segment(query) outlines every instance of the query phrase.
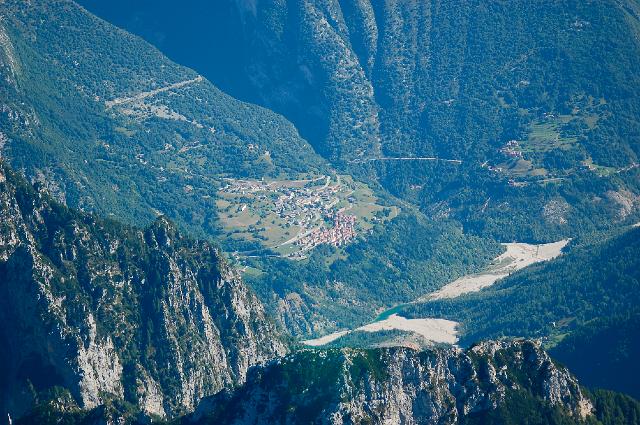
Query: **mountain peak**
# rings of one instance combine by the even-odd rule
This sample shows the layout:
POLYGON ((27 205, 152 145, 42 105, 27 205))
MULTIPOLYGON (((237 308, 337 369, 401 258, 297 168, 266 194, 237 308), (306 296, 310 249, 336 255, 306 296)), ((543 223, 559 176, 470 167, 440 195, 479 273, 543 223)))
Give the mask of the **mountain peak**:
POLYGON ((256 297, 209 246, 180 236, 172 222, 161 217, 147 230, 148 240, 139 237, 140 231, 71 210, 38 193, 22 178, 0 164, 0 176, 4 178, 0 206, 0 323, 0 338, 8 360, 0 366, 0 373, 10 385, 0 387, 0 410, 18 416, 39 400, 48 398, 55 387, 64 387, 81 408, 90 409, 113 398, 125 400, 148 414, 171 417, 192 410, 201 398, 243 381, 248 367, 285 353, 287 348, 256 297))
POLYGON ((236 424, 250 424, 271 421, 275 423, 318 423, 343 424, 356 422, 421 424, 442 423, 464 423, 471 418, 481 418, 507 408, 514 398, 522 397, 536 404, 536 408, 544 409, 556 407, 577 423, 593 414, 593 404, 583 393, 576 380, 566 369, 556 366, 538 344, 530 341, 486 341, 466 350, 455 348, 436 348, 420 351, 404 348, 307 350, 295 352, 284 358, 252 370, 243 386, 232 392, 227 391, 204 401, 191 419, 197 423, 236 424))
POLYGON ((156 218, 152 224, 148 228, 147 234, 148 232, 149 243, 155 243, 159 246, 169 247, 180 238, 178 230, 174 223, 164 215, 163 215, 156 218))

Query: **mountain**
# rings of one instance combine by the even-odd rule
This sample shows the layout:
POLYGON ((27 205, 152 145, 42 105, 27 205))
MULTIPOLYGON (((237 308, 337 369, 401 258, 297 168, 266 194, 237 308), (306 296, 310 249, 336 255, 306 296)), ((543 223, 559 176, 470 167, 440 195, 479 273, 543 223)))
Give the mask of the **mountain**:
POLYGON ((216 194, 228 177, 259 178, 289 173, 293 176, 326 169, 325 162, 315 154, 290 123, 280 116, 263 108, 241 102, 223 93, 196 72, 173 63, 149 44, 93 16, 72 1, 54 0, 31 2, 12 0, 0 4, 0 56, 2 112, 0 116, 2 155, 16 169, 24 170, 29 177, 46 182, 50 191, 70 206, 116 217, 130 224, 146 225, 160 214, 168 216, 193 234, 209 236, 218 232, 216 194))
MULTIPOLYGON (((606 61, 613 67, 589 85, 607 82, 607 91, 562 112, 557 98, 553 107, 513 105, 527 96, 509 85, 512 106, 483 117, 492 108, 471 106, 492 90, 468 82, 459 87, 459 101, 443 106, 433 100, 451 88, 445 82, 466 79, 487 81, 493 74, 483 67, 461 67, 479 53, 451 53, 458 47, 446 33, 450 22, 470 22, 445 5, 427 4, 418 12, 409 3, 344 6, 339 2, 256 3, 256 18, 243 2, 198 2, 177 12, 167 2, 139 3, 100 2, 104 17, 130 17, 142 34, 161 33, 154 42, 174 40, 172 33, 200 34, 181 50, 191 58, 205 44, 198 57, 211 65, 197 70, 236 96, 282 111, 295 125, 269 110, 231 98, 196 72, 173 63, 151 45, 99 19, 69 0, 50 0, 39 2, 5 1, 1 6, 2 113, 0 119, 2 153, 6 160, 70 206, 144 227, 161 213, 177 223, 179 228, 199 237, 218 241, 237 261, 271 314, 295 336, 316 335, 370 320, 384 309, 413 299, 461 276, 479 270, 501 250, 495 240, 549 241, 634 222, 640 214, 639 180, 632 153, 635 145, 630 116, 635 97, 622 98, 615 87, 634 87, 634 58, 617 53, 631 49, 626 38, 614 49, 583 49, 568 41, 562 49, 575 49, 575 61, 606 61), (317 229, 297 225, 309 216, 307 209, 293 221, 260 200, 289 193, 226 193, 234 185, 285 185, 329 176, 339 182, 338 173, 355 174, 334 210, 355 211, 357 237, 342 246, 312 248, 304 261, 283 260, 280 246, 317 229), (545 120, 557 119, 570 126, 587 119, 588 138, 601 131, 624 133, 617 148, 627 159, 603 169, 592 157, 591 169, 571 166, 571 174, 519 177, 495 171, 524 151, 522 161, 545 161, 550 136, 563 140, 553 156, 592 151, 589 143, 571 144, 560 135, 570 130, 545 120), (508 121, 517 108, 519 126, 529 129, 527 143, 505 148, 506 140, 491 139, 490 120, 508 121), (380 46, 372 51, 370 72, 354 59, 351 78, 341 74, 331 58, 361 58, 363 50, 356 33, 371 38, 376 32, 380 46), (435 161, 359 161, 377 159, 365 152, 372 136, 379 138, 383 156, 431 156, 460 159, 462 163, 435 161), (400 84, 396 67, 404 56, 422 58, 424 68, 415 67, 415 84, 400 84), (412 44, 399 24, 404 21, 420 35, 442 44, 442 51, 412 44), (407 86, 406 99, 384 103, 378 95, 386 90, 401 93, 407 86), (305 130, 305 120, 330 128, 332 136, 305 130), (363 121, 354 134, 342 130, 346 118, 363 121), (189 31, 180 31, 194 14, 211 25, 190 25, 189 31), (416 105, 425 103, 422 113, 431 124, 411 118, 416 105), (363 119, 374 101, 378 124, 363 119), (299 69, 306 69, 314 87, 304 88, 299 69), (357 163, 338 158, 363 148, 357 163), (281 29, 282 38, 274 41, 266 26, 281 29), (300 121, 288 112, 320 115, 300 121), (373 100, 363 100, 367 83, 373 88, 373 100), (328 86, 317 72, 338 78, 328 86), (223 34, 231 41, 223 43, 211 37, 223 34), (605 104, 581 105, 597 100, 604 95, 605 104), (277 102, 301 101, 280 109, 277 102), (409 249, 406 240, 420 240, 409 249), (455 132, 470 132, 467 140, 455 132)), ((525 46, 557 41, 545 36, 544 28, 557 28, 562 36, 589 42, 612 31, 618 39, 633 29, 630 11, 557 2, 556 10, 519 4, 508 10, 495 6, 491 16, 514 15, 513 23, 537 29, 510 49, 503 49, 510 27, 492 39, 486 34, 488 23, 479 20, 467 29, 495 66, 518 56, 525 46), (561 26, 556 21, 573 13, 590 17, 591 24, 561 26), (619 26, 602 27, 603 21, 624 16, 619 26)), ((558 64, 556 55, 540 59, 535 48, 516 73, 542 75, 558 64)), ((583 67, 574 64, 576 79, 584 87, 583 67)), ((322 226, 331 225, 331 216, 315 214, 322 226)), ((294 199, 297 206, 314 199, 294 199)), ((553 78, 538 83, 540 91, 553 78)), ((562 77, 557 85, 570 84, 562 77)))
POLYGON ((632 228, 594 242, 590 239, 574 242, 574 247, 566 254, 552 261, 525 269, 506 278, 486 290, 454 299, 413 304, 402 309, 402 314, 412 317, 441 317, 460 322, 461 342, 465 345, 484 338, 519 337, 546 338, 548 346, 556 346, 551 351, 587 384, 625 392, 638 396, 640 388, 635 378, 626 379, 637 366, 634 359, 639 352, 635 340, 638 335, 637 316, 640 312, 637 301, 640 297, 640 228, 632 228))
POLYGON ((5 160, 69 206, 143 227, 162 214, 174 222, 180 229, 201 238, 216 241, 232 256, 275 318, 297 336, 335 330, 355 321, 363 323, 394 303, 403 302, 459 276, 477 270, 501 249, 495 241, 464 234, 458 223, 429 220, 412 206, 401 204, 371 180, 369 185, 338 172, 318 155, 290 122, 269 110, 237 100, 225 94, 194 71, 175 64, 148 43, 97 18, 70 0, 27 2, 13 0, 0 3, 0 66, 3 77, 0 81, 0 151, 5 160), (354 237, 339 247, 302 247, 294 241, 332 225, 340 211, 355 218, 354 237), (407 250, 404 240, 419 234, 420 244, 407 250), (297 250, 309 260, 283 258, 297 250), (344 273, 356 263, 360 271, 344 273))
POLYGON ((81 0, 82 4, 106 19, 153 42, 171 57, 194 68, 233 96, 271 108, 287 117, 318 152, 339 168, 376 180, 394 194, 413 203, 432 216, 448 215, 462 221, 468 231, 505 240, 547 241, 608 226, 638 211, 638 176, 640 91, 640 6, 633 0, 526 2, 492 3, 476 0, 455 4, 439 1, 367 1, 313 0, 192 2, 192 6, 177 11, 172 1, 141 2, 81 0))
POLYGON ((2 302, 0 321, 2 393, 2 409, 21 419, 16 423, 102 423, 106 421, 132 423, 143 419, 137 412, 158 418, 189 412, 199 404, 197 412, 180 420, 186 423, 274 423, 319 421, 325 417, 338 424, 357 418, 377 423, 384 419, 423 422, 500 423, 515 412, 564 423, 577 423, 583 414, 596 421, 606 412, 634 412, 634 402, 608 395, 604 408, 591 410, 600 399, 583 394, 575 379, 565 369, 557 367, 539 346, 530 342, 485 342, 464 350, 456 348, 433 348, 422 352, 404 348, 369 350, 304 350, 274 361, 288 350, 257 299, 210 244, 183 238, 172 223, 161 217, 144 230, 71 210, 50 198, 40 183, 34 187, 0 162, 1 221, 0 290, 2 302), (269 361, 266 366, 251 367, 269 361))
POLYGON ((548 356, 532 342, 501 343, 489 342, 477 345, 465 351, 453 348, 418 352, 402 348, 364 351, 356 350, 301 351, 261 368, 252 370, 245 385, 234 391, 222 393, 204 401, 195 413, 182 423, 216 424, 311 423, 341 424, 354 423, 426 424, 483 423, 483 418, 489 418, 518 398, 529 401, 537 410, 529 411, 531 423, 561 423, 557 422, 533 422, 535 417, 555 416, 564 419, 565 423, 580 423, 592 414, 592 403, 582 392, 576 380, 564 369, 556 367, 548 356))
POLYGON ((629 316, 602 317, 576 329, 549 351, 552 356, 560 362, 569 366, 574 374, 579 377, 582 384, 594 388, 602 388, 615 389, 640 399, 640 389, 636 377, 640 375, 640 367, 636 360, 640 354, 640 314, 635 313, 629 316))
MULTIPOLYGON (((345 424, 349 423, 394 424, 494 424, 521 423, 524 417, 530 424, 637 424, 640 403, 618 394, 598 392, 592 394, 584 392, 566 369, 556 366, 539 346, 531 342, 486 342, 464 351, 457 349, 433 349, 422 352, 404 349, 300 351, 266 365, 252 369, 245 384, 233 390, 224 391, 203 401, 196 412, 171 422, 177 424, 345 424)), ((93 424, 102 419, 115 420, 132 419, 114 406, 83 413, 76 410, 62 412, 52 407, 39 409, 17 423, 38 423, 47 424, 62 420, 70 424, 93 424)))
POLYGON ((114 399, 124 401, 149 415, 172 417, 192 410, 201 398, 243 382, 249 367, 286 353, 287 346, 257 298, 212 245, 182 236, 171 222, 162 216, 145 229, 130 227, 71 210, 52 200, 40 186, 36 189, 0 162, 0 347, 0 412, 18 417, 35 405, 57 397, 70 399, 83 409, 90 409, 114 399))
MULTIPOLYGON (((638 88, 637 59, 628 55, 638 49, 637 40, 628 37, 637 34, 638 7, 633 1, 581 2, 561 1, 534 5, 523 1, 508 5, 469 1, 457 7, 440 2, 362 1, 350 4, 336 0, 316 1, 247 1, 227 0, 214 5, 200 0, 187 10, 176 11, 168 1, 139 3, 131 8, 123 0, 106 3, 93 0, 81 0, 90 10, 152 41, 181 62, 193 66, 230 93, 284 113, 326 156, 346 160, 358 158, 353 154, 373 154, 380 145, 387 153, 412 154, 441 154, 483 157, 491 143, 499 143, 507 132, 516 136, 519 107, 535 115, 569 107, 579 93, 609 102, 634 103, 630 95, 638 88), (228 43, 214 43, 225 37, 228 43), (324 131, 313 132, 314 125, 324 131)), ((618 154, 609 161, 635 159, 630 140, 609 140, 606 148, 618 154), (613 150, 613 143, 621 143, 620 150, 613 150)))
POLYGON ((606 390, 587 391, 581 384, 640 394, 635 377, 637 354, 640 220, 640 7, 635 0, 512 2, 371 1, 311 0, 195 0, 187 7, 165 0, 81 2, 113 23, 103 21, 72 0, 0 1, 0 415, 24 424, 192 423, 239 424, 296 423, 623 424, 640 422, 640 403, 627 396, 606 390), (414 299, 482 269, 505 250, 505 241, 538 242, 572 240, 561 257, 514 272, 488 289, 451 299, 414 299), (389 310, 410 318, 445 318, 462 347, 440 344, 407 331, 354 332, 328 349, 305 349, 290 340, 356 327, 389 310), (175 64, 165 54, 196 70, 175 64))

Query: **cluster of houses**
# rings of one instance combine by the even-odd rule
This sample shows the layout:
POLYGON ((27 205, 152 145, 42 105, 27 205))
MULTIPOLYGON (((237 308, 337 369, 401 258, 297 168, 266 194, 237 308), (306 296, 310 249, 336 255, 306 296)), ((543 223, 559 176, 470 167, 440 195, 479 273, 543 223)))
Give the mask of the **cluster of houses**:
MULTIPOLYGON (((268 182, 255 180, 231 180, 221 190, 226 193, 239 195, 261 201, 262 208, 267 208, 271 214, 276 214, 287 227, 294 226, 300 228, 299 237, 292 242, 300 248, 299 255, 304 256, 308 251, 321 244, 330 244, 336 246, 343 246, 356 237, 356 216, 337 211, 337 206, 341 198, 341 192, 347 189, 339 181, 335 184, 331 184, 331 178, 326 177, 311 180, 306 184, 282 184, 282 182, 268 182)), ((247 209, 247 204, 241 204, 236 211, 243 212, 247 209)), ((351 203, 357 201, 352 196, 348 198, 351 203)))
POLYGON ((274 204, 274 208, 277 215, 287 223, 303 227, 307 227, 310 223, 319 217, 326 217, 338 202, 337 193, 340 189, 340 186, 325 185, 325 186, 313 188, 282 188, 279 190, 280 194, 274 204))
POLYGON ((516 140, 509 140, 500 150, 500 152, 510 158, 522 158, 523 154, 518 141, 516 140))
POLYGON ((355 238, 356 234, 355 226, 356 222, 356 216, 338 212, 330 216, 333 220, 333 227, 321 227, 314 230, 296 241, 296 245, 301 246, 303 251, 307 251, 321 244, 329 244, 335 246, 343 246, 355 238))

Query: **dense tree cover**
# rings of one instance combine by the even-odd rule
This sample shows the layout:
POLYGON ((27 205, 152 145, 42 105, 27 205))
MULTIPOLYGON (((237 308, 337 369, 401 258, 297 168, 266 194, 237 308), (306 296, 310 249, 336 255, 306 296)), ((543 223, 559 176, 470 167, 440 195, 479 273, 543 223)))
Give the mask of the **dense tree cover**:
MULTIPOLYGON (((638 218, 633 207, 640 183, 637 169, 622 170, 635 158, 636 57, 620 53, 635 50, 627 35, 636 29, 631 11, 594 3, 557 2, 551 5, 466 3, 459 8, 434 4, 375 5, 369 12, 345 6, 332 27, 314 27, 337 3, 323 11, 310 4, 281 9, 260 3, 255 16, 269 19, 238 21, 227 3, 199 4, 230 18, 220 31, 247 27, 256 49, 242 34, 223 45, 239 57, 225 63, 225 88, 247 99, 299 115, 290 117, 320 153, 365 179, 377 179, 391 192, 419 206, 432 222, 412 212, 342 252, 324 246, 302 263, 269 258, 254 261, 249 280, 277 314, 280 300, 295 293, 312 312, 302 312, 303 319, 330 321, 329 327, 365 321, 374 311, 415 297, 483 264, 497 252, 495 243, 464 235, 454 220, 461 222, 465 232, 506 240, 545 241, 618 225, 638 218), (498 150, 511 138, 520 140, 533 171, 543 166, 554 172, 534 176, 530 170, 520 174, 515 164, 506 174, 488 170, 506 158, 498 150), (379 155, 460 157, 463 163, 415 162, 350 164, 349 160, 379 155), (602 176, 575 163, 590 158, 598 165, 610 166, 602 176), (597 153, 604 140, 621 161, 597 153), (258 73, 262 77, 248 80, 245 65, 258 73), (601 44, 602 35, 616 42, 613 49, 601 44), (349 64, 335 65, 341 56, 354 59, 349 64), (371 38, 373 25, 378 29, 377 43, 371 38), (332 72, 344 65, 348 76, 332 72), (564 180, 540 181, 551 176, 564 180), (298 73, 306 67, 304 82, 298 73)), ((28 3, 13 1, 2 3, 7 16, 1 26, 11 42, 2 54, 2 65, 8 76, 0 86, 7 103, 2 116, 2 131, 8 138, 3 154, 33 177, 40 176, 71 205, 117 216, 131 222, 145 222, 162 212, 198 236, 219 236, 214 197, 222 176, 256 177, 330 169, 286 120, 263 109, 233 100, 203 80, 144 99, 152 107, 168 107, 159 114, 106 106, 105 102, 197 78, 194 72, 175 65, 145 43, 96 19, 68 1, 28 3)), ((259 248, 241 243, 229 249, 259 248)), ((103 5, 117 12, 118 1, 103 5)), ((161 2, 147 13, 163 11, 161 2)))
MULTIPOLYGON (((0 8, 8 17, 1 22, 9 44, 0 56, 2 67, 10 78, 0 81, 0 90, 6 101, 0 120, 0 130, 7 138, 2 155, 28 176, 43 182, 49 190, 70 205, 138 224, 151 222, 157 214, 165 214, 191 233, 208 238, 220 236, 215 195, 224 177, 294 176, 298 173, 333 172, 287 121, 269 111, 234 100, 203 80, 142 99, 148 107, 166 107, 159 116, 148 111, 139 117, 136 102, 108 107, 105 102, 195 79, 198 75, 169 61, 148 44, 88 14, 69 1, 22 2, 7 1, 0 8), (263 156, 269 150, 269 161, 263 156)), ((300 293, 328 321, 343 325, 375 316, 376 310, 405 301, 466 272, 475 271, 499 251, 496 243, 463 235, 454 222, 429 221, 412 211, 385 230, 382 226, 345 252, 325 247, 314 253, 309 261, 300 263, 277 259, 255 260, 254 267, 263 272, 249 279, 274 312, 277 307, 277 298, 292 292, 300 293), (317 292, 308 294, 305 285, 317 292), (407 244, 407 240, 418 240, 417 244, 407 244)), ((230 251, 260 248, 242 241, 222 243, 230 251)))
MULTIPOLYGON (((213 23, 229 19, 223 26, 207 24, 200 27, 243 34, 226 43, 207 43, 214 53, 203 56, 200 44, 180 43, 186 57, 202 57, 204 73, 235 95, 275 109, 293 121, 319 154, 362 178, 378 180, 388 191, 419 206, 433 221, 409 211, 345 250, 322 247, 301 263, 269 258, 255 260, 248 279, 277 315, 278 301, 296 293, 307 305, 306 319, 344 328, 367 320, 375 311, 413 299, 461 275, 478 270, 501 250, 495 242, 465 234, 462 230, 503 240, 546 241, 612 227, 638 218, 615 199, 622 194, 633 206, 640 187, 639 170, 627 167, 638 161, 640 95, 637 4, 630 2, 489 3, 476 1, 460 5, 411 2, 392 6, 376 1, 368 11, 342 2, 334 20, 331 1, 326 10, 307 4, 257 8, 253 17, 240 7, 241 20, 225 3, 213 23), (377 156, 433 156, 461 159, 462 163, 350 163, 377 156), (528 165, 505 158, 499 150, 511 138, 520 141, 528 165), (490 171, 488 166, 502 166, 506 171, 490 171), (581 163, 590 161, 596 165, 589 170, 581 163)), ((106 106, 105 102, 196 78, 197 74, 171 63, 151 47, 79 10, 69 1, 27 3, 15 0, 2 3, 0 31, 9 35, 0 53, 2 106, 0 124, 4 156, 35 179, 43 175, 51 191, 73 205, 137 223, 148 222, 160 211, 198 235, 217 235, 215 195, 221 176, 256 177, 330 170, 285 119, 269 111, 234 100, 205 81, 154 96, 151 106, 169 108, 151 113, 106 106)), ((438 314, 463 322, 463 342, 491 336, 540 336, 563 339, 553 352, 594 385, 612 388, 612 373, 630 373, 638 328, 638 229, 593 247, 578 244, 565 258, 522 272, 479 294, 412 307, 406 313, 418 316, 438 314), (595 371, 583 347, 598 346, 591 354, 607 360, 595 371)), ((532 423, 568 423, 566 417, 526 394, 513 393, 508 408, 469 421, 508 423, 527 415, 532 423)), ((637 423, 639 405, 631 399, 605 392, 595 392, 596 419, 602 423, 637 423)), ((132 228, 84 217, 85 224, 106 233, 124 232, 130 236, 125 258, 141 250, 132 228)), ((126 353, 129 359, 154 348, 141 335, 126 353)), ((35 412, 35 421, 63 420, 43 407, 35 412)), ((621 390, 638 395, 634 381, 616 380, 621 390)), ((51 220, 69 221, 68 213, 57 206, 51 220)), ((70 424, 90 416, 71 410, 70 424)), ((103 322, 109 327, 115 318, 104 313, 103 322)), ((327 378, 310 369, 310 379, 327 378)), ((152 333, 152 323, 140 332, 152 333)))
POLYGON ((195 234, 211 236, 217 232, 215 194, 223 177, 259 177, 313 172, 326 169, 324 163, 285 119, 265 109, 240 102, 221 92, 206 80, 199 80, 196 73, 171 62, 153 47, 136 37, 119 30, 85 11, 71 1, 49 1, 37 2, 7 1, 0 4, 0 12, 4 17, 0 26, 6 44, 0 52, 0 61, 3 77, 0 81, 0 95, 3 101, 0 123, 3 155, 17 169, 23 169, 29 177, 45 179, 54 191, 71 206, 117 216, 128 223, 147 224, 159 213, 167 215, 195 234), (165 88, 186 81, 192 83, 113 106, 110 102, 165 88))
POLYGON ((411 305, 402 309, 406 315, 418 317, 444 317, 461 322, 462 343, 469 343, 485 338, 497 338, 507 336, 548 338, 548 344, 553 345, 565 335, 570 334, 557 348, 558 357, 571 369, 575 366, 577 374, 585 377, 586 383, 636 394, 639 390, 637 380, 623 377, 633 369, 633 353, 637 352, 637 316, 640 312, 640 229, 635 228, 594 245, 577 244, 570 252, 548 263, 533 266, 504 279, 487 290, 453 299, 411 305), (620 375, 606 373, 620 370, 620 375))
MULTIPOLYGON (((433 171, 426 171, 420 179, 425 195, 412 194, 412 201, 420 204, 425 214, 434 218, 447 217, 459 220, 463 225, 466 232, 496 239, 501 241, 552 242, 563 238, 589 234, 600 231, 607 232, 625 223, 636 223, 640 218, 640 212, 636 206, 627 211, 616 198, 619 193, 633 205, 637 205, 636 193, 640 191, 640 170, 636 169, 607 178, 595 178, 588 170, 582 170, 571 180, 540 185, 533 184, 523 187, 508 185, 506 177, 468 172, 457 181, 448 183, 433 182, 427 177, 429 172, 435 172, 436 167, 423 165, 433 171), (625 188, 629 188, 632 192, 625 192, 625 188)), ((402 176, 402 172, 392 171, 391 175, 402 176)), ((421 173, 415 170, 416 176, 421 173)))
MULTIPOLYGON (((317 313, 342 328, 364 323, 374 318, 377 312, 427 293, 460 276, 479 270, 493 258, 501 253, 503 248, 494 241, 466 235, 453 223, 439 223, 426 220, 407 211, 384 226, 380 225, 362 240, 341 250, 328 246, 323 246, 313 252, 307 260, 296 262, 279 258, 257 259, 252 265, 260 270, 259 274, 247 273, 246 279, 266 302, 271 297, 287 298, 287 294, 296 293, 310 306, 316 307, 306 314, 309 319, 317 313)), ((278 316, 283 312, 273 311, 278 316)), ((294 323, 290 328, 295 331, 294 323)))
POLYGON ((469 342, 488 337, 513 336, 545 336, 565 333, 593 319, 605 317, 625 316, 639 309, 637 302, 640 293, 640 229, 636 228, 594 246, 579 247, 553 261, 532 266, 504 279, 486 290, 453 299, 436 301, 408 306, 405 312, 413 316, 429 316, 441 313, 450 319, 463 321, 463 340, 469 342))
MULTIPOLYGON (((13 422, 17 425, 92 425, 98 423, 116 423, 137 424, 148 423, 150 418, 144 418, 134 406, 122 400, 108 400, 105 404, 90 410, 83 410, 78 406, 69 392, 62 388, 56 387, 43 396, 40 402, 27 414, 13 422)), ((158 418, 153 418, 153 422, 158 422, 158 418)))
POLYGON ((640 424, 640 402, 623 394, 602 390, 596 390, 591 392, 590 397, 594 404, 595 412, 595 418, 604 425, 610 424, 613 425, 635 425, 640 424))
POLYGON ((480 413, 472 413, 460 421, 461 424, 470 425, 474 424, 491 425, 559 425, 581 424, 596 425, 636 425, 640 423, 640 403, 630 397, 617 393, 599 390, 589 394, 594 406, 593 414, 584 420, 568 416, 558 407, 552 407, 546 404, 540 399, 524 391, 517 391, 508 392, 505 403, 491 411, 480 413))
MULTIPOLYGON (((478 413, 471 413, 460 421, 460 424, 471 425, 575 425, 583 422, 568 415, 558 406, 550 406, 541 399, 525 391, 512 391, 507 394, 505 403, 500 405, 494 410, 478 413)), ((597 422, 588 421, 595 424, 597 422)))
POLYGON ((447 214, 462 221, 466 230, 504 240, 548 240, 604 226, 619 219, 616 205, 602 195, 628 186, 637 189, 638 173, 625 168, 637 162, 640 149, 640 103, 639 6, 633 1, 580 2, 571 0, 534 3, 525 0, 505 3, 476 0, 460 4, 437 2, 385 2, 297 1, 248 3, 195 1, 193 9, 177 11, 172 2, 164 0, 132 6, 126 1, 80 0, 91 10, 157 44, 163 51, 198 70, 233 95, 272 108, 289 118, 318 152, 351 172, 380 181, 389 191, 436 215, 447 214), (395 162, 355 163, 350 162, 380 156, 435 156, 462 160, 461 164, 434 162, 395 162), (548 218, 543 208, 553 201, 568 202, 565 217, 548 218), (523 159, 507 158, 500 150, 509 140, 518 140, 523 159))
POLYGON ((637 381, 640 374, 640 365, 638 361, 640 357, 640 314, 636 312, 630 316, 622 316, 604 317, 593 320, 575 330, 549 351, 559 361, 568 366, 571 370, 580 380, 582 384, 594 388, 601 388, 614 389, 631 395, 640 400, 640 386, 637 381))
MULTIPOLYGON (((316 146, 327 145, 344 155, 364 148, 346 145, 363 141, 352 136, 359 134, 353 123, 354 118, 375 104, 377 124, 367 128, 378 132, 387 153, 463 155, 482 159, 490 146, 499 147, 504 138, 515 137, 543 113, 569 113, 580 95, 602 98, 627 112, 638 104, 631 95, 638 90, 638 58, 628 54, 639 47, 628 37, 638 29, 635 3, 557 1, 546 5, 521 1, 507 4, 472 1, 457 5, 436 2, 408 3, 362 2, 356 6, 332 0, 321 5, 311 2, 289 2, 240 5, 231 0, 214 4, 198 0, 190 10, 177 10, 170 1, 141 2, 132 7, 125 1, 80 0, 88 9, 150 40, 172 56, 200 71, 233 95, 267 105, 289 117, 316 146), (341 65, 349 77, 336 82, 336 71, 341 65), (207 42, 225 38, 227 43, 207 42), (332 147, 330 139, 341 140, 332 147), (308 131, 320 127, 324 132, 308 131), (254 78, 259 69, 262 78, 254 78)), ((633 134, 635 124, 611 128, 632 133, 609 137, 606 148, 611 155, 606 162, 628 163, 619 154, 638 142, 625 137, 633 134)), ((612 119, 633 120, 629 114, 612 119)))

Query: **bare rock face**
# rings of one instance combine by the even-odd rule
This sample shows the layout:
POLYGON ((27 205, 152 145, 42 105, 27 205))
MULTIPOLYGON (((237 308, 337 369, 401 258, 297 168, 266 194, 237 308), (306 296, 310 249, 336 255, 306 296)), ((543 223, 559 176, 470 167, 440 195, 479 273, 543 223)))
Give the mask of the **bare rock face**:
POLYGON ((479 344, 467 350, 455 348, 436 348, 425 351, 416 351, 404 348, 365 350, 348 349, 320 351, 302 351, 252 370, 245 385, 234 393, 223 393, 205 400, 191 419, 199 423, 236 424, 287 423, 314 423, 339 424, 363 423, 382 424, 453 424, 470 415, 492 411, 505 403, 511 393, 521 392, 548 405, 561 407, 569 417, 580 420, 592 412, 591 402, 583 395, 576 380, 564 369, 556 367, 546 353, 535 342, 519 342, 488 342, 479 344))
POLYGON ((550 224, 563 225, 568 223, 567 216, 571 208, 565 199, 561 198, 557 199, 554 199, 546 203, 543 208, 542 214, 545 221, 550 224))
POLYGON ((606 198, 616 211, 616 216, 619 221, 623 220, 635 211, 640 203, 640 197, 627 190, 622 190, 618 191, 608 191, 606 194, 606 198))
POLYGON ((93 408, 111 399, 124 399, 149 415, 173 416, 193 409, 202 398, 244 381, 248 368, 286 353, 286 348, 257 298, 244 284, 237 273, 228 266, 214 246, 182 237, 168 220, 161 218, 144 231, 71 211, 37 191, 0 163, 0 348, 0 373, 3 378, 0 387, 0 409, 3 415, 19 416, 57 387, 68 389, 79 406, 84 409, 93 408))

